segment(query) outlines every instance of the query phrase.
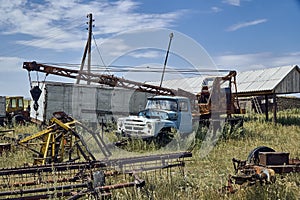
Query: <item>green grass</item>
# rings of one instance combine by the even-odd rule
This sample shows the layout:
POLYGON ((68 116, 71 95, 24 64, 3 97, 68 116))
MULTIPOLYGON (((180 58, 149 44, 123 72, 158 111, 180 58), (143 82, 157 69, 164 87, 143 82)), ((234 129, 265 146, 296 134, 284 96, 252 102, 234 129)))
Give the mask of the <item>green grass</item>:
MULTIPOLYGON (((295 173, 280 175, 276 175, 277 180, 275 184, 265 185, 256 185, 249 187, 234 187, 239 190, 233 194, 224 194, 219 190, 227 184, 227 179, 229 174, 235 174, 231 160, 234 157, 241 160, 245 160, 251 150, 258 146, 269 146, 277 151, 290 152, 290 158, 300 157, 300 129, 299 120, 300 110, 298 109, 278 113, 279 123, 275 125, 271 122, 264 122, 264 115, 247 116, 242 129, 237 127, 231 132, 225 132, 220 133, 220 137, 216 144, 206 156, 201 151, 202 142, 205 137, 206 132, 205 128, 201 129, 196 135, 195 146, 193 150, 193 157, 191 161, 187 161, 184 170, 184 174, 179 168, 174 168, 170 170, 161 170, 139 174, 139 177, 147 181, 144 188, 130 188, 113 191, 113 195, 112 199, 194 199, 263 199, 299 199, 300 195, 300 173, 295 173)), ((20 165, 23 161, 30 162, 30 155, 17 149, 12 153, 1 157, 1 167, 10 167, 20 165)), ((141 153, 150 150, 150 154, 158 152, 153 144, 150 144, 148 148, 144 148, 145 144, 137 142, 130 150, 135 151, 141 149, 141 153)), ((34 132, 38 129, 34 127, 19 127, 14 133, 34 132)))

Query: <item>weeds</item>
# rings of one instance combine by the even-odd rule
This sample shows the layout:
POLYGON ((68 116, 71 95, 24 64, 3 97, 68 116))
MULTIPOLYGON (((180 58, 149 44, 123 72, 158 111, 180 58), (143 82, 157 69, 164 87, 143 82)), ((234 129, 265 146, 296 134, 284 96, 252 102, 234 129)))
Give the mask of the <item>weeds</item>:
MULTIPOLYGON (((205 155, 201 155, 200 148, 207 135, 208 128, 204 126, 197 129, 194 136, 193 160, 187 162, 183 173, 180 169, 159 170, 155 172, 140 173, 139 177, 147 181, 144 188, 129 188, 113 191, 112 199, 143 199, 147 200, 166 199, 231 199, 235 200, 246 199, 299 199, 300 193, 300 174, 293 173, 284 175, 277 175, 275 184, 265 185, 257 185, 240 189, 234 194, 225 194, 219 192, 222 187, 227 184, 228 175, 235 173, 231 161, 233 157, 238 159, 245 160, 249 152, 257 146, 268 146, 278 151, 289 152, 291 158, 300 157, 300 136, 299 109, 278 113, 278 119, 285 119, 275 126, 272 122, 266 122, 263 115, 258 115, 246 116, 243 127, 239 126, 230 127, 226 125, 220 134, 220 136, 212 150, 205 155)), ((0 168, 18 166, 23 165, 23 163, 32 161, 31 155, 23 149, 19 147, 14 151, 1 156, 0 168)), ((149 152, 152 153, 157 151, 157 147, 155 143, 146 143, 140 140, 129 143, 127 151, 135 151, 139 153, 149 152)), ((15 128, 15 134, 26 133, 33 133, 37 132, 38 128, 33 126, 15 128)), ((182 138, 174 135, 176 142, 172 148, 177 149, 183 149, 181 142, 182 138)), ((116 137, 111 133, 104 133, 109 140, 116 140, 116 137)), ((160 151, 165 151, 165 148, 160 151)), ((121 157, 125 156, 120 154, 121 157)))

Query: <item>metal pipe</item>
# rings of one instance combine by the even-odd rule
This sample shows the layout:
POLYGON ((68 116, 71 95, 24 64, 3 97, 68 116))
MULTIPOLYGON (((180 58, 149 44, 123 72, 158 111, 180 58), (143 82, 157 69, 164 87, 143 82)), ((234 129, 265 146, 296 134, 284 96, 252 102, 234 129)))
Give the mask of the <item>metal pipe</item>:
POLYGON ((165 59, 164 66, 161 79, 160 86, 161 88, 162 86, 162 84, 164 77, 165 70, 167 63, 168 56, 171 44, 172 39, 173 37, 173 33, 170 33, 169 38, 170 36, 170 38, 167 51, 165 59))
POLYGON ((23 190, 22 189, 18 190, 8 191, 0 192, 0 196, 15 195, 20 195, 33 193, 44 192, 59 190, 65 190, 79 188, 86 188, 88 187, 88 183, 81 183, 83 184, 79 184, 67 185, 55 187, 43 188, 39 188, 23 190))

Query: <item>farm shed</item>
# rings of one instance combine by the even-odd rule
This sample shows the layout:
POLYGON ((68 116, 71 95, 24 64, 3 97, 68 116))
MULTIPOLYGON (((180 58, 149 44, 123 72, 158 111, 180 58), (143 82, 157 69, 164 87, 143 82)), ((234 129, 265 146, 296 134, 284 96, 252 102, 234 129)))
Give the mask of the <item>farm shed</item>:
POLYGON ((265 98, 265 109, 266 120, 270 119, 269 118, 268 113, 268 107, 269 99, 271 98, 274 106, 273 111, 273 121, 276 122, 277 118, 276 116, 277 108, 276 96, 282 94, 287 94, 300 93, 300 68, 296 65, 289 66, 285 66, 273 68, 267 68, 260 70, 256 70, 240 72, 237 75, 237 79, 238 97, 249 97, 253 98, 255 106, 259 107, 261 106, 256 100, 256 96, 261 96, 265 98))
MULTIPOLYGON (((300 93, 300 68, 296 65, 289 65, 291 66, 286 66, 271 68, 267 68, 259 70, 254 70, 248 71, 238 72, 236 77, 238 97, 252 100, 257 108, 261 108, 261 103, 259 102, 262 98, 265 105, 261 110, 265 111, 267 121, 269 119, 268 112, 268 103, 270 100, 273 104, 274 117, 273 120, 276 120, 276 111, 277 109, 276 96, 282 94, 287 94, 300 93)), ((198 77, 176 79, 170 80, 165 80, 162 85, 164 87, 173 89, 177 90, 179 88, 194 94, 200 92, 202 84, 205 79, 209 80, 209 76, 196 76, 198 77)), ((159 85, 159 82, 149 82, 148 84, 159 85)))

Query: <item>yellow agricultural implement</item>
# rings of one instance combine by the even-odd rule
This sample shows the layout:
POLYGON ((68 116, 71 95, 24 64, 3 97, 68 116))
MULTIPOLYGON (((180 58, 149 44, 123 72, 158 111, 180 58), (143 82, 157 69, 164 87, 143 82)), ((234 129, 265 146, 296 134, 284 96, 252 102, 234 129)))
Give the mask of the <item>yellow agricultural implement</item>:
POLYGON ((45 129, 41 131, 30 136, 24 138, 19 141, 18 144, 26 147, 38 155, 34 159, 34 163, 35 165, 55 163, 64 162, 72 162, 81 158, 81 155, 85 161, 89 161, 96 160, 91 152, 82 136, 75 129, 79 127, 84 130, 88 132, 89 137, 93 137, 93 141, 96 141, 97 146, 99 146, 103 153, 106 157, 111 155, 106 147, 104 142, 100 136, 87 128, 82 124, 74 119, 63 112, 55 112, 51 120, 50 121, 50 125, 45 129))

